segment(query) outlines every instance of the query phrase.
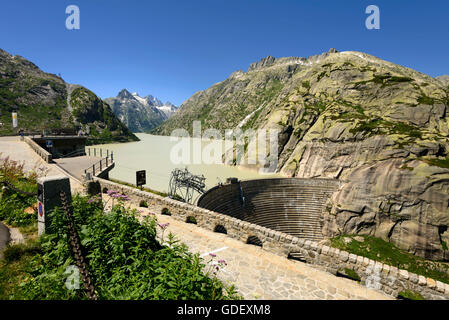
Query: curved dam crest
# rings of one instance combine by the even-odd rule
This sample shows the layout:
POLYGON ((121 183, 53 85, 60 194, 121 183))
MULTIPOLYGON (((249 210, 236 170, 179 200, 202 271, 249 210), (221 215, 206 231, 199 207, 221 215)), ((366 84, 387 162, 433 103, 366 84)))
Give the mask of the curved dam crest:
POLYGON ((213 211, 228 215, 232 217, 300 238, 318 241, 323 239, 322 223, 322 214, 326 207, 326 203, 333 193, 338 190, 341 182, 333 179, 278 178, 241 181, 214 187, 202 195, 197 202, 197 206, 213 211))

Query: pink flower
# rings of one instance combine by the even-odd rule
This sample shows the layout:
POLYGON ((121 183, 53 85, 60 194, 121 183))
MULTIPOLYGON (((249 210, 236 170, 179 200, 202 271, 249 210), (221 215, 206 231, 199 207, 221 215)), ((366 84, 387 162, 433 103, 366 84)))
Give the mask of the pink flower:
POLYGON ((212 257, 216 257, 217 255, 213 253, 209 253, 210 256, 212 257))
POLYGON ((165 229, 169 226, 169 223, 164 223, 166 224, 158 224, 160 228, 164 230, 165 229))

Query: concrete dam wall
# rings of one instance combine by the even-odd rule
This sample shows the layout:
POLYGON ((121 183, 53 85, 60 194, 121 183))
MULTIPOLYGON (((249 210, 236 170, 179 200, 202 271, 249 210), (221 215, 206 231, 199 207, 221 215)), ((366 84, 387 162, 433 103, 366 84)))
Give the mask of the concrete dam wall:
POLYGON ((213 211, 228 215, 232 217, 297 237, 317 241, 323 239, 321 217, 326 203, 329 198, 338 188, 340 184, 339 180, 324 179, 281 178, 269 179, 251 180, 217 186, 209 190, 198 199, 197 206, 213 211))

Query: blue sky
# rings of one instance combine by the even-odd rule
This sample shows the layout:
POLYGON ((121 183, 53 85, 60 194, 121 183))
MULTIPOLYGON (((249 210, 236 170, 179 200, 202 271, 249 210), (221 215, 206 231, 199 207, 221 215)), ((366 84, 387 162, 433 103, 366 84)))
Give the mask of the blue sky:
POLYGON ((124 87, 141 95, 151 94, 165 101, 169 100, 178 106, 195 93, 225 79, 235 70, 247 70, 249 64, 269 55, 277 57, 292 56, 306 57, 324 52, 333 46, 340 51, 351 50, 362 51, 434 76, 449 73, 449 1, 374 0, 370 1, 358 0, 206 0, 173 1, 115 0, 73 0, 5 1, 0 4, 0 48, 12 53, 21 55, 38 65, 44 71, 62 75, 67 82, 85 85, 102 98, 114 96, 124 87), (365 29, 366 6, 376 4, 381 10, 381 30, 369 30, 365 29), (66 30, 66 7, 72 3, 81 9, 81 30, 66 30))

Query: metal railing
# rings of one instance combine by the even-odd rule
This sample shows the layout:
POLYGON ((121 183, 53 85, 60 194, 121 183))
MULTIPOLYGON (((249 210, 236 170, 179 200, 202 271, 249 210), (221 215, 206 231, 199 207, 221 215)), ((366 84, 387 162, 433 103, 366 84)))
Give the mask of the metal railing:
POLYGON ((86 153, 88 156, 101 157, 102 159, 100 160, 84 171, 84 172, 86 176, 89 172, 93 176, 95 176, 100 173, 114 163, 113 152, 112 152, 108 150, 103 151, 102 149, 92 148, 88 148, 86 153), (103 154, 107 156, 103 158, 103 154))
POLYGON ((58 154, 58 158, 64 158, 80 156, 85 156, 86 154, 85 148, 81 148, 81 149, 76 150, 64 155, 62 154, 58 154))

